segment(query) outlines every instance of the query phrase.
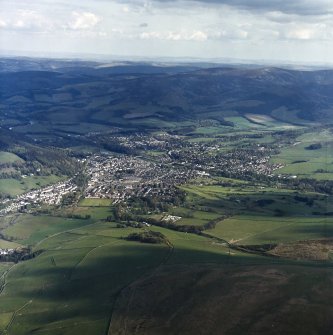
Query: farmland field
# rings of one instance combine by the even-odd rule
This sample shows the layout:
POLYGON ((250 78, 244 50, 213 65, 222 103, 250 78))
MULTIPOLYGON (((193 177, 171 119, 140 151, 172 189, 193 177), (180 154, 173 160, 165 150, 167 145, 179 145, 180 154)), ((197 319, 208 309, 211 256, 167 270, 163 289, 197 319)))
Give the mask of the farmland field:
POLYGON ((63 179, 63 178, 53 175, 48 176, 28 176, 19 180, 18 179, 10 178, 0 179, 0 188, 1 192, 6 193, 12 196, 16 196, 23 193, 30 191, 30 190, 49 185, 57 182, 63 179))
POLYGON ((287 242, 309 239, 316 239, 329 238, 333 237, 333 218, 299 217, 285 217, 255 216, 243 215, 241 216, 236 216, 218 223, 214 229, 207 231, 211 235, 227 239, 229 242, 239 244, 263 244, 287 242))
POLYGON ((280 154, 272 158, 272 162, 283 163, 284 167, 275 171, 276 174, 294 174, 300 177, 309 177, 317 179, 333 179, 333 162, 332 158, 333 150, 333 137, 331 133, 327 131, 323 131, 318 133, 307 133, 297 138, 295 144, 282 150, 280 154), (313 150, 309 149, 312 144, 320 144, 320 148, 313 150))
POLYGON ((16 155, 8 152, 0 151, 0 164, 9 163, 18 162, 22 162, 22 159, 16 155))
POLYGON ((134 228, 117 229, 113 223, 95 223, 84 226, 84 222, 77 220, 73 223, 63 218, 49 218, 43 223, 43 218, 21 217, 14 225, 6 230, 6 233, 21 242, 32 244, 35 249, 43 250, 42 254, 35 259, 14 265, 6 277, 6 284, 0 296, 2 321, 2 330, 10 334, 25 334, 37 328, 40 334, 89 334, 93 331, 103 332, 107 329, 114 302, 120 290, 139 277, 165 263, 193 263, 210 261, 221 262, 227 258, 227 249, 220 246, 215 247, 207 238, 189 236, 185 233, 171 232, 161 228, 156 230, 164 232, 174 247, 172 255, 167 245, 147 245, 123 240, 134 228), (24 276, 24 285, 21 284, 24 276))

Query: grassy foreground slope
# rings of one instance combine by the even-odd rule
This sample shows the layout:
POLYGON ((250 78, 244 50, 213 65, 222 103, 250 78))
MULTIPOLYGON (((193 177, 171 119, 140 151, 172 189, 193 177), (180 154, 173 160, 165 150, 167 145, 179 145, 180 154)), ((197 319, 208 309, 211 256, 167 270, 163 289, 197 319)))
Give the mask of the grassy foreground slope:
MULTIPOLYGON (((8 334, 105 334, 109 325, 109 319, 117 296, 123 288, 143 275, 152 272, 164 263, 223 262, 228 258, 227 249, 221 246, 216 247, 206 238, 168 231, 159 227, 170 241, 171 245, 149 245, 122 239, 138 228, 116 228, 114 223, 96 222, 84 225, 78 221, 75 226, 65 219, 48 218, 44 223, 47 227, 41 232, 39 224, 26 224, 31 231, 23 231, 19 223, 6 231, 16 237, 16 241, 23 243, 27 241, 34 245, 34 250, 43 250, 43 253, 34 259, 13 265, 3 279, 0 298, 0 313, 3 319, 1 332, 8 334), (61 231, 54 233, 56 225, 61 231), (64 220, 61 225, 56 220, 64 220), (47 231, 50 237, 44 237, 47 231)), ((19 221, 28 223, 29 217, 23 218, 19 221)), ((43 217, 38 217, 39 221, 43 221, 43 217)))
POLYGON ((266 331, 274 324, 273 335, 286 330, 287 325, 294 325, 293 331, 309 334, 308 329, 319 329, 325 333, 329 328, 329 318, 332 313, 329 303, 332 293, 328 288, 333 276, 331 262, 300 262, 260 256, 229 249, 226 244, 212 238, 169 230, 161 227, 137 228, 119 228, 115 223, 103 221, 110 214, 107 207, 87 207, 88 203, 83 201, 84 207, 78 207, 75 212, 90 213, 92 217, 84 220, 42 215, 34 216, 23 214, 14 216, 12 220, 2 218, 1 225, 9 225, 3 232, 19 244, 30 244, 35 251, 43 251, 38 257, 18 264, 3 264, 0 269, 1 280, 0 297, 0 333, 17 335, 30 334, 88 334, 191 334, 196 333, 209 334, 245 334, 266 331), (168 244, 144 244, 123 239, 132 233, 148 230, 160 231, 168 239, 168 244), (302 326, 298 321, 301 316, 307 318, 310 314, 313 318, 302 326), (279 326, 279 320, 287 317, 288 321, 279 326))

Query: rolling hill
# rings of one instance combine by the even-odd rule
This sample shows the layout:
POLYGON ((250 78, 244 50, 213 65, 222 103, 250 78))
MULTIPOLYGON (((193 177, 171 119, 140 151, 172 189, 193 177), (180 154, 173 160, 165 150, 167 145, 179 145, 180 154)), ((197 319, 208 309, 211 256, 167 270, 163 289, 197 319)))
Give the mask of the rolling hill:
POLYGON ((241 116, 253 121, 248 115, 263 115, 276 120, 294 124, 329 123, 333 121, 333 98, 331 94, 333 87, 333 70, 301 71, 280 68, 226 67, 201 68, 194 66, 172 66, 135 63, 117 64, 102 64, 90 62, 53 63, 36 68, 23 62, 20 71, 19 60, 12 66, 3 66, 3 60, 0 74, 1 126, 6 127, 29 134, 49 132, 50 128, 42 129, 46 125, 56 125, 66 132, 65 126, 84 123, 108 126, 138 128, 151 128, 172 127, 174 122, 197 122, 201 120, 209 120, 232 127, 234 123, 224 120, 228 117, 241 116))

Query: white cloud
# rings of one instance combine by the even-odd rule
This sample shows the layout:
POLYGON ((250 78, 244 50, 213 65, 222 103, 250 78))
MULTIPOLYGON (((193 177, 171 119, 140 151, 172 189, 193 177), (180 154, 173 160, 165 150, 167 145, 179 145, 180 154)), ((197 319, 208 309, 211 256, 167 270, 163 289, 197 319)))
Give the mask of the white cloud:
POLYGON ((142 39, 146 40, 153 39, 161 40, 176 41, 197 41, 202 42, 207 40, 208 36, 205 32, 201 31, 165 31, 161 32, 157 31, 152 31, 150 32, 144 32, 140 34, 139 33, 139 38, 142 39))
POLYGON ((297 29, 287 33, 287 38, 291 39, 308 40, 312 39, 315 35, 315 33, 313 30, 309 29, 297 29))
POLYGON ((8 15, 5 19, 0 17, 0 27, 4 29, 22 31, 30 31, 34 32, 39 31, 45 31, 50 30, 53 26, 52 22, 43 15, 33 10, 18 10, 12 15, 8 15))
POLYGON ((7 23, 5 20, 0 19, 0 28, 6 28, 8 24, 7 23))
POLYGON ((95 14, 90 12, 78 12, 74 11, 73 13, 72 11, 72 19, 69 23, 68 25, 71 29, 76 30, 85 30, 93 28, 99 23, 101 22, 101 18, 95 14))
POLYGON ((313 57, 324 59, 333 53, 333 14, 323 9, 333 7, 328 0, 297 0, 289 2, 280 0, 171 0, 81 0, 77 2, 66 0, 1 0, 0 24, 2 48, 11 49, 28 48, 42 50, 56 49, 89 53, 93 50, 104 54, 113 53, 133 55, 137 54, 150 56, 154 53, 168 56, 213 57, 264 58, 262 57, 303 59, 313 57), (318 10, 312 11, 317 6, 318 10))

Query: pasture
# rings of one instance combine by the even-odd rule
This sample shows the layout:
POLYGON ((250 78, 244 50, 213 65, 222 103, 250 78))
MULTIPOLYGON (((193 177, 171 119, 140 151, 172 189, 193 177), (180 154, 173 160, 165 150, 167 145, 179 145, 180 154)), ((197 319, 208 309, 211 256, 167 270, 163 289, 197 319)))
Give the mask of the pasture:
POLYGON ((86 198, 82 200, 81 200, 79 204, 80 207, 107 207, 112 205, 112 200, 110 199, 104 199, 90 198, 86 198))
POLYGON ((29 176, 19 179, 10 178, 0 179, 0 193, 5 193, 11 196, 16 196, 29 191, 35 189, 56 183, 62 179, 61 177, 54 175, 47 176, 29 176))
POLYGON ((23 162, 23 160, 21 158, 14 154, 9 152, 1 151, 0 152, 0 164, 10 163, 23 162))
POLYGON ((298 137, 294 145, 283 148, 280 154, 274 156, 271 160, 272 163, 283 163, 285 166, 275 171, 275 174, 289 174, 296 175, 299 177, 303 177, 319 179, 326 179, 331 180, 333 177, 333 136, 327 129, 320 132, 306 133, 298 137), (314 150, 310 150, 309 147, 313 144, 320 144, 320 148, 314 150))
MULTIPOLYGON (((153 245, 123 240, 130 232, 142 231, 142 229, 128 228, 117 228, 113 223, 99 222, 86 223, 85 221, 51 217, 47 218, 22 215, 5 232, 17 240, 34 245, 34 250, 43 250, 42 254, 31 260, 13 265, 4 279, 2 292, 0 294, 0 331, 14 335, 26 334, 33 331, 39 334, 106 334, 113 308, 119 292, 132 282, 166 264, 193 264, 209 262, 225 263, 229 257, 227 248, 213 243, 210 239, 194 235, 176 232, 157 227, 152 229, 164 233, 173 247, 165 245, 153 245)), ((2 265, 0 270, 4 271, 9 267, 2 265)))
POLYGON ((256 215, 238 215, 227 219, 218 223, 214 229, 207 231, 208 234, 225 239, 234 244, 248 244, 252 245, 290 242, 309 239, 316 239, 329 238, 333 237, 333 218, 302 217, 298 216, 284 217, 280 217, 256 215))

